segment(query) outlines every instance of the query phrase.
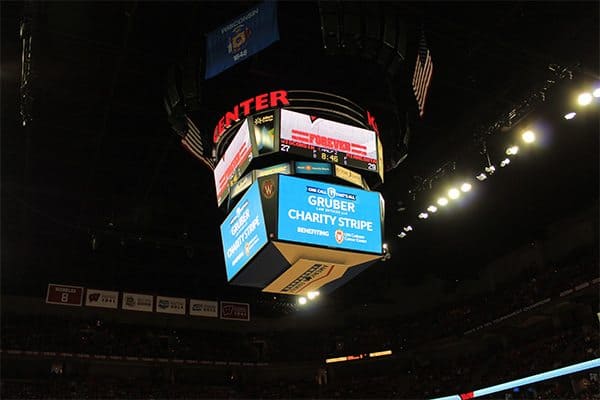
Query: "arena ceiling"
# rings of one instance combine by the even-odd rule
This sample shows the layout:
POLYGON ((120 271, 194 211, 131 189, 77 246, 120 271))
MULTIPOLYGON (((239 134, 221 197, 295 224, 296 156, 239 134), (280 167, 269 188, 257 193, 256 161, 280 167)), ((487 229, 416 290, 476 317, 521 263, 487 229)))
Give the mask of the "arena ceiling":
MULTIPOLYGON (((434 74, 424 119, 410 118, 411 139, 406 160, 388 173, 381 189, 386 199, 386 238, 394 256, 389 262, 377 264, 342 291, 345 299, 367 302, 379 300, 373 283, 383 281, 404 284, 435 276, 450 282, 475 276, 488 260, 541 236, 548 223, 598 205, 598 109, 568 124, 560 117, 580 89, 598 82, 598 4, 590 2, 504 2, 491 5, 475 3, 352 3, 353 13, 368 12, 376 6, 406 20, 408 46, 394 84, 386 86, 368 69, 369 59, 345 55, 321 64, 296 54, 322 56, 318 3, 283 3, 279 6, 281 41, 263 53, 202 84, 198 118, 202 131, 211 131, 219 116, 239 101, 273 87, 315 88, 319 84, 380 112, 383 127, 388 121, 390 95, 410 100, 410 89, 406 86, 415 61, 416 27, 423 25, 434 62, 434 74), (468 204, 420 224, 405 241, 396 236, 450 180, 480 172, 485 163, 473 136, 521 101, 545 80, 549 63, 572 67, 575 79, 555 91, 521 123, 543 121, 549 132, 547 142, 480 186, 468 204), (454 162, 455 168, 424 191, 413 190, 442 166, 454 162)), ((90 287, 190 296, 249 298, 257 295, 256 290, 227 287, 218 229, 223 216, 216 206, 212 174, 182 149, 168 122, 163 103, 168 67, 201 50, 204 34, 250 7, 254 2, 217 3, 195 2, 38 3, 28 10, 25 3, 2 3, 2 284, 4 293, 42 295, 48 282, 80 284, 90 287), (32 122, 23 128, 20 113, 21 42, 18 29, 24 15, 34 15, 32 122)), ((488 137, 490 152, 498 159, 516 126, 488 137)))

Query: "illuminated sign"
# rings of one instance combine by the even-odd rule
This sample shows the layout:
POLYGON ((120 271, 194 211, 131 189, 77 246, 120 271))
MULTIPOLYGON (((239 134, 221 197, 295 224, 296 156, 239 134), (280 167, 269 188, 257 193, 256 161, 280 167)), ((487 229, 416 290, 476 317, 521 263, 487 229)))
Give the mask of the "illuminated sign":
POLYGON ((295 163, 295 169, 296 173, 301 174, 308 174, 327 175, 331 175, 332 171, 331 164, 326 163, 308 162, 301 162, 299 161, 295 163))
POLYGON ((230 213, 220 227, 226 267, 226 273, 228 281, 232 279, 254 256, 268 241, 258 183, 256 181, 245 194, 236 206, 230 213))
POLYGON ((213 136, 214 143, 218 142, 225 131, 234 123, 254 112, 260 111, 285 105, 289 105, 286 90, 279 90, 268 93, 261 94, 255 97, 243 101, 237 105, 230 111, 226 112, 225 115, 220 118, 214 129, 213 136))
POLYGON ((229 191, 229 186, 237 181, 248 166, 253 157, 252 148, 248 125, 245 122, 240 128, 222 157, 214 169, 214 176, 218 205, 220 205, 226 197, 229 191))
POLYGON ((289 176, 279 175, 278 237, 280 240, 284 240, 351 250, 381 254, 382 250, 382 206, 381 195, 377 192, 371 192, 344 186, 336 185, 289 176))
POLYGON ((357 173, 346 168, 342 167, 338 165, 335 165, 335 176, 353 184, 360 187, 364 187, 365 186, 361 175, 357 173))
POLYGON ((281 151, 342 165, 364 169, 377 172, 378 167, 377 138, 375 132, 365 129, 320 118, 316 118, 303 114, 283 109, 281 109, 280 147, 281 151))

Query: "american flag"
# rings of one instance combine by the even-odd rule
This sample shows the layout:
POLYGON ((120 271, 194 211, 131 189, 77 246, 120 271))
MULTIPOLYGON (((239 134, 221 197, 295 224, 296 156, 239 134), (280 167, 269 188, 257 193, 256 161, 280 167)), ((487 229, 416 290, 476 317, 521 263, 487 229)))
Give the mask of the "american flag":
POLYGON ((183 147, 187 149, 191 154, 197 158, 206 165, 209 169, 214 170, 214 163, 212 159, 204 155, 204 141, 201 135, 199 130, 190 118, 186 116, 186 121, 188 129, 186 134, 181 140, 183 147))
POLYGON ((430 84, 433 70, 433 65, 430 52, 426 43, 424 33, 421 31, 421 38, 419 43, 418 52, 412 84, 418 105, 419 111, 419 115, 422 117, 424 113, 425 102, 430 84))

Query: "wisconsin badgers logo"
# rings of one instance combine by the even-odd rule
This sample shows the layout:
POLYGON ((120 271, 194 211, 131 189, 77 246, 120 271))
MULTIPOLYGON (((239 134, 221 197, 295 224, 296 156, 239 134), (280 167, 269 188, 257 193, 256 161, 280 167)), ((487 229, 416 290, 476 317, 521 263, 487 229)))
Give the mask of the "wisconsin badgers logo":
POLYGON ((341 230, 336 230, 335 233, 335 239, 338 244, 341 244, 344 240, 344 232, 341 230))
POLYGON ((269 199, 273 196, 274 192, 274 184, 272 180, 268 179, 263 182, 262 189, 263 194, 265 198, 269 199))

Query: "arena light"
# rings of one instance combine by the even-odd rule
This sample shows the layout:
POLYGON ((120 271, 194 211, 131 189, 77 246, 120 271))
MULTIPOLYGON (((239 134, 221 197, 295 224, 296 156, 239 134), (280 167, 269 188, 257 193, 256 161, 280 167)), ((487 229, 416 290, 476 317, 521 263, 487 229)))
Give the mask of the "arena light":
POLYGON ((341 357, 338 357, 326 359, 326 363, 328 364, 331 363, 342 362, 347 361, 347 357, 345 356, 341 357))
POLYGON ((533 143, 535 140, 536 139, 535 134, 532 130, 527 130, 521 135, 522 139, 525 143, 533 143))
POLYGON ((490 165, 486 167, 485 168, 485 172, 486 172, 491 175, 492 174, 495 172, 495 167, 494 165, 490 165))
POLYGON ((427 219, 429 215, 428 214, 428 213, 423 212, 419 214, 418 217, 420 219, 427 219))
POLYGON ((439 199, 438 197, 437 204, 441 206, 443 206, 442 207, 447 205, 448 203, 448 199, 444 197, 440 197, 439 199))
POLYGON ((460 190, 465 193, 471 191, 472 187, 473 186, 469 183, 466 182, 461 185, 460 190))
POLYGON ((298 299, 298 303, 301 305, 303 305, 307 304, 307 300, 306 297, 303 296, 298 299))
POLYGON ((483 181, 487 179, 487 175, 484 173, 480 173, 480 174, 476 176, 476 179, 480 181, 483 181))
POLYGON ((408 235, 404 232, 400 232, 397 236, 400 238, 404 238, 408 235))
POLYGON ((565 113, 564 117, 566 120, 570 120, 574 118, 576 115, 576 113, 574 112, 570 112, 566 114, 565 113))
POLYGON ((310 291, 312 292, 308 292, 307 295, 308 300, 313 300, 320 295, 320 292, 316 291, 310 291))
POLYGON ((402 229, 406 232, 409 232, 413 230, 412 226, 410 225, 407 226, 402 229))
POLYGON ((592 94, 591 94, 588 92, 584 92, 579 95, 577 100, 578 104, 582 106, 586 106, 590 104, 591 103, 593 99, 592 94))
POLYGON ((507 158, 503 160, 500 164, 501 167, 504 167, 510 164, 510 159, 507 158))
POLYGON ((517 154, 519 150, 518 146, 511 146, 506 149, 506 154, 510 156, 511 155, 515 155, 517 154))
POLYGON ((460 197, 460 192, 459 190, 455 188, 451 188, 448 192, 448 197, 451 199, 456 199, 460 197))
POLYGON ((437 207, 433 205, 430 205, 427 209, 430 213, 434 213, 437 212, 437 207))
POLYGON ((378 357, 389 355, 393 354, 391 350, 385 350, 383 351, 373 352, 369 353, 369 357, 373 358, 378 357))
POLYGON ((598 98, 600 97, 600 87, 599 87, 595 89, 594 90, 592 93, 593 97, 598 98))

